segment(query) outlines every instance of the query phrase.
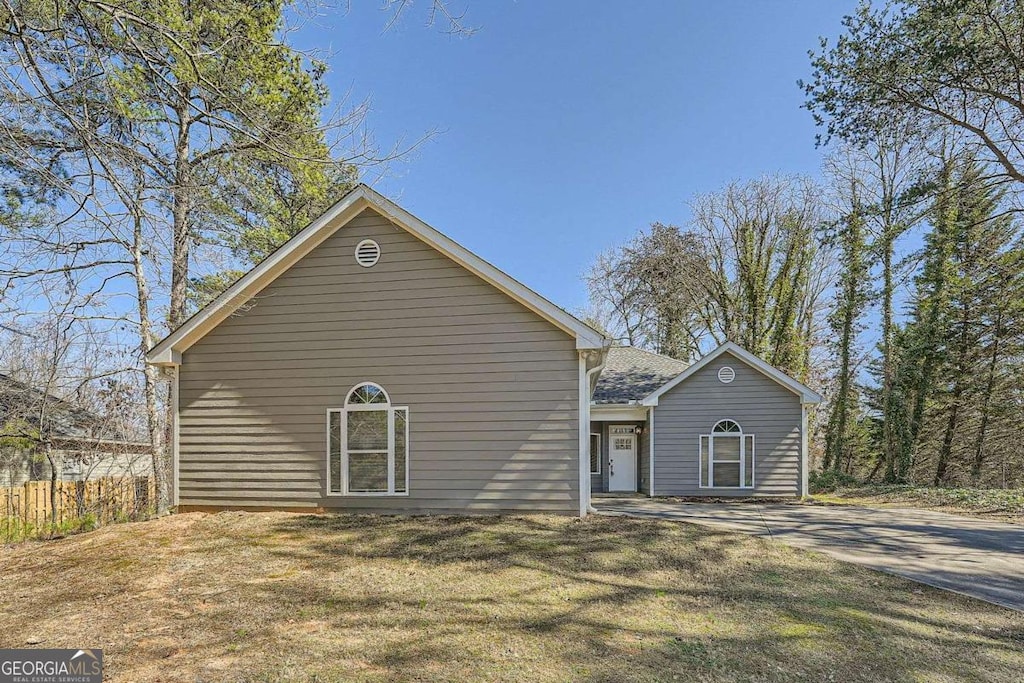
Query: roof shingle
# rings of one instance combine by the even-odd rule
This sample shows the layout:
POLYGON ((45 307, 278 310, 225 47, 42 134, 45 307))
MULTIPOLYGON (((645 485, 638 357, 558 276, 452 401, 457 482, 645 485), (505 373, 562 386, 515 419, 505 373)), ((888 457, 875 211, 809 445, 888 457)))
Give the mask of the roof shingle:
POLYGON ((632 401, 639 401, 678 375, 688 367, 688 363, 665 356, 633 347, 611 347, 604 367, 598 380, 593 396, 593 401, 598 404, 626 404, 632 401))

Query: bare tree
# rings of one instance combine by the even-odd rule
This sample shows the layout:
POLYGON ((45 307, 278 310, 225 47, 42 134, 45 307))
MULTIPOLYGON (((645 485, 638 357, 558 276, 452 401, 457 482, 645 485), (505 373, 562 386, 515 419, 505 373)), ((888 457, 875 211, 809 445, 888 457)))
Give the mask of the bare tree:
POLYGON ((702 271, 689 280, 698 288, 691 299, 704 303, 700 313, 707 332, 717 343, 732 340, 800 378, 808 377, 813 337, 819 327, 823 293, 828 285, 828 253, 819 245, 815 235, 825 215, 821 189, 808 179, 796 177, 766 177, 757 180, 731 184, 722 190, 698 196, 691 204, 694 216, 691 231, 698 235, 703 246, 702 271))
POLYGON ((155 368, 140 368, 142 355, 164 331, 177 327, 187 316, 194 247, 200 242, 232 253, 244 268, 300 229, 352 182, 358 167, 387 162, 401 151, 378 154, 364 130, 365 105, 326 110, 325 65, 312 54, 301 53, 279 39, 285 28, 277 5, 259 9, 242 2, 213 3, 139 2, 109 4, 100 0, 62 0, 54 3, 0 2, 4 40, 0 45, 0 85, 6 106, 0 111, 0 175, 12 190, 0 204, 0 227, 4 238, 0 262, 0 282, 9 298, 25 295, 51 275, 75 274, 74 281, 117 301, 102 313, 91 298, 89 317, 108 316, 135 331, 135 354, 127 366, 141 371, 161 507, 170 503, 165 448, 166 388, 155 368))
POLYGON ((678 227, 654 223, 648 231, 642 231, 624 246, 601 253, 586 275, 592 308, 605 316, 612 335, 632 345, 649 348, 665 355, 688 360, 697 354, 702 334, 697 324, 695 303, 690 299, 695 288, 690 280, 695 274, 694 262, 699 256, 699 247, 692 235, 682 232, 678 227))
POLYGON ((686 229, 656 223, 625 245, 600 255, 586 276, 592 307, 607 316, 615 333, 629 343, 687 360, 699 355, 709 341, 717 345, 731 339, 803 379, 811 375, 814 341, 823 328, 822 313, 831 276, 827 248, 818 244, 817 233, 826 211, 819 188, 805 178, 768 178, 730 185, 720 191, 699 196, 692 201, 693 220, 686 229))
MULTIPOLYGON (((451 3, 444 0, 430 0, 426 16, 426 24, 429 28, 441 24, 444 32, 450 35, 462 37, 469 37, 478 30, 466 23, 467 10, 463 8, 458 10, 453 8, 451 3)), ((384 0, 384 11, 391 13, 384 30, 389 30, 401 21, 413 4, 412 0, 384 0)))
POLYGON ((0 392, 3 417, 0 438, 9 444, 16 442, 22 449, 45 459, 50 469, 50 494, 51 522, 55 522, 58 508, 58 477, 63 466, 71 459, 82 457, 86 453, 138 438, 141 413, 131 409, 132 404, 119 403, 116 410, 97 409, 97 400, 113 382, 132 388, 133 373, 125 368, 125 359, 111 342, 111 321, 95 314, 98 298, 104 298, 98 290, 89 290, 80 273, 78 279, 68 275, 43 279, 45 286, 23 301, 22 311, 14 322, 20 332, 5 332, 0 352, 0 366, 4 370, 0 392), (86 410, 83 405, 92 405, 94 410, 86 410))

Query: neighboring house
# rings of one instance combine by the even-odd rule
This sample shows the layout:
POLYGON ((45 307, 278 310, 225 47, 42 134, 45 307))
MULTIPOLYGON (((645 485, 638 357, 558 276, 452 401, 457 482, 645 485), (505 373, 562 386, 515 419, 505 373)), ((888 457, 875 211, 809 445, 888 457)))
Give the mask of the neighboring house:
POLYGON ((174 500, 181 510, 230 508, 440 513, 527 511, 587 514, 592 491, 640 491, 657 495, 799 495, 806 490, 806 406, 819 400, 815 393, 730 344, 692 366, 634 349, 609 348, 609 341, 588 326, 362 184, 147 353, 147 361, 173 373, 174 500), (718 382, 719 366, 727 361, 735 375, 729 383, 718 382))
POLYGON ((19 486, 26 481, 51 479, 50 463, 41 450, 49 448, 58 464, 58 480, 79 481, 108 477, 147 476, 152 472, 149 444, 132 441, 112 434, 107 421, 95 413, 64 399, 24 383, 4 374, 0 374, 0 444, 0 487, 19 486), (46 443, 31 443, 42 440, 46 443))

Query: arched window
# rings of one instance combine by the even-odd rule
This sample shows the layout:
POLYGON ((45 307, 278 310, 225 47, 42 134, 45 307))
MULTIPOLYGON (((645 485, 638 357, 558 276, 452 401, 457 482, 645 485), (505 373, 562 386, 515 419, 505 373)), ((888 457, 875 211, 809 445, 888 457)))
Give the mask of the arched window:
POLYGON ((355 386, 348 392, 343 409, 328 410, 328 492, 337 495, 405 495, 408 491, 408 408, 393 406, 389 395, 379 384, 364 382, 355 386))
POLYGON ((732 420, 722 420, 715 424, 712 430, 713 433, 742 433, 742 429, 738 423, 732 420))
POLYGON ((700 473, 699 486, 703 488, 754 488, 754 435, 744 432, 740 424, 734 420, 724 419, 715 423, 710 433, 699 436, 699 449, 700 473))
POLYGON ((349 393, 346 399, 346 407, 358 405, 389 404, 390 399, 385 390, 381 387, 373 383, 365 382, 354 387, 349 393))

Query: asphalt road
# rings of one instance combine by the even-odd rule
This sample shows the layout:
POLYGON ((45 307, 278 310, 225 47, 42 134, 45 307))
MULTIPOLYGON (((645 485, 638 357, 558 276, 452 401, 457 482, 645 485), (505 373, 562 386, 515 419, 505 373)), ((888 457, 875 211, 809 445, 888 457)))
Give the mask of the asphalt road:
POLYGON ((735 504, 672 503, 642 498, 595 498, 592 503, 600 514, 625 515, 673 520, 710 526, 764 537, 780 542, 825 553, 838 559, 906 577, 935 587, 957 592, 1020 611, 1024 611, 1024 526, 983 520, 917 509, 739 503, 735 504))

